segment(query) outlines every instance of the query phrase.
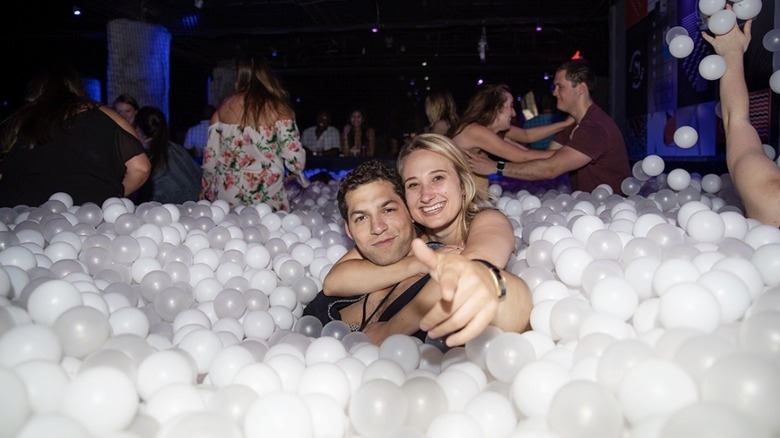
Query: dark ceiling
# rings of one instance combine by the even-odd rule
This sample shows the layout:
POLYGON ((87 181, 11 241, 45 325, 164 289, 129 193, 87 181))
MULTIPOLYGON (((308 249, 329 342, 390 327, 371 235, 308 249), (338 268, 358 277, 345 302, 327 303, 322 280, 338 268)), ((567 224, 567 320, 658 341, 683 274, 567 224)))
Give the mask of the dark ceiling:
POLYGON ((600 70, 606 70, 608 61, 609 9, 613 0, 210 0, 25 0, 15 3, 2 19, 5 23, 0 31, 5 43, 43 46, 46 42, 61 39, 105 40, 106 23, 111 19, 124 18, 162 24, 172 33, 172 56, 186 58, 196 64, 211 65, 243 53, 263 53, 279 67, 291 71, 342 69, 404 69, 428 62, 430 68, 451 69, 515 69, 517 74, 535 74, 554 67, 578 50, 600 70), (484 63, 479 57, 478 46, 484 29, 486 44, 484 63), (81 8, 82 16, 72 16, 73 7, 81 8))

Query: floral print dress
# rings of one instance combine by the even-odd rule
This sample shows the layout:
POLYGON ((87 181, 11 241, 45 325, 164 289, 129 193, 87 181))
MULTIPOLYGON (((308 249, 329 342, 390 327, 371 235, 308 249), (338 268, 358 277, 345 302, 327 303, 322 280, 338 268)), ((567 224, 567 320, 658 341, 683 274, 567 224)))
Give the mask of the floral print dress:
POLYGON ((201 191, 201 198, 213 201, 221 199, 232 205, 249 205, 266 203, 275 210, 289 210, 289 204, 284 185, 285 166, 305 188, 308 183, 303 174, 305 163, 305 151, 301 146, 298 129, 294 120, 278 120, 273 127, 259 127, 258 129, 219 122, 210 126, 208 140, 203 157, 201 191))

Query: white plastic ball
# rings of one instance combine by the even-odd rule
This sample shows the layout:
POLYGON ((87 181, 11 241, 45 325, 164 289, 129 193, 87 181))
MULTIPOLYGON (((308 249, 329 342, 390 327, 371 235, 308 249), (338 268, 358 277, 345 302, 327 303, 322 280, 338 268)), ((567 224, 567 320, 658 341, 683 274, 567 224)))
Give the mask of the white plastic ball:
POLYGON ((741 20, 750 20, 756 17, 761 12, 762 8, 762 0, 743 0, 738 2, 733 5, 733 10, 737 18, 741 20))
POLYGON ((770 87, 774 93, 780 94, 780 70, 776 70, 770 77, 769 83, 770 87))
POLYGON ((90 432, 96 435, 120 431, 127 427, 135 416, 139 406, 138 395, 134 384, 127 375, 116 369, 109 367, 97 367, 83 371, 74 379, 66 390, 63 399, 63 412, 75 418, 87 427, 90 432))
POLYGON ((762 40, 762 45, 767 51, 774 52, 780 51, 780 28, 776 28, 769 31, 765 34, 762 40))
POLYGON ((723 9, 726 4, 726 0, 699 0, 698 5, 699 11, 705 16, 710 16, 723 9))
POLYGON ((620 386, 618 396, 625 416, 630 424, 636 425, 657 415, 667 415, 698 400, 698 390, 695 382, 680 366, 672 362, 656 359, 648 359, 638 364, 627 372, 620 386))
POLYGON ((676 191, 682 190, 686 188, 690 185, 691 177, 689 173, 683 169, 679 168, 671 171, 668 175, 667 182, 670 188, 676 191))
POLYGON ((660 156, 656 155, 649 155, 642 160, 642 169, 645 174, 651 177, 657 176, 663 172, 665 165, 664 160, 660 156))
POLYGON ((733 10, 723 9, 711 15, 707 21, 708 28, 716 35, 722 35, 728 33, 736 24, 737 16, 733 10))
POLYGON ((698 135, 697 131, 693 128, 689 126, 682 126, 675 131, 674 136, 674 142, 679 148, 686 149, 690 148, 696 144, 698 140, 698 135))
POLYGON ((681 26, 676 26, 671 28, 666 32, 665 37, 666 44, 670 44, 673 39, 678 36, 684 35, 688 36, 688 32, 686 28, 681 26))
POLYGON ((694 43, 692 38, 686 34, 677 36, 669 43, 669 50, 672 55, 676 58, 680 59, 684 58, 688 56, 692 53, 694 47, 694 43))

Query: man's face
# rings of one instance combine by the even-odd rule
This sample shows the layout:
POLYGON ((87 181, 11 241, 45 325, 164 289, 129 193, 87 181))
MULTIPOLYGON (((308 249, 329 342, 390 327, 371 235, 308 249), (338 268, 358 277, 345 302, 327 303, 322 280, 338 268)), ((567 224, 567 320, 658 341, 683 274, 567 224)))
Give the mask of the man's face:
POLYGON ((392 184, 386 181, 376 181, 362 186, 347 193, 345 197, 345 202, 348 207, 348 212, 345 228, 346 232, 355 242, 358 249, 365 258, 378 265, 387 265, 397 262, 410 253, 411 243, 415 236, 414 227, 409 212, 402 199, 394 192, 392 184))
POLYGON ((331 120, 329 115, 324 113, 320 113, 317 117, 316 121, 318 125, 322 127, 326 127, 330 125, 331 120))
POLYGON ((578 88, 585 85, 583 84, 574 85, 566 77, 566 71, 562 70, 556 73, 554 81, 554 89, 553 94, 557 99, 557 108, 564 112, 570 113, 573 108, 574 108, 579 96, 578 88))

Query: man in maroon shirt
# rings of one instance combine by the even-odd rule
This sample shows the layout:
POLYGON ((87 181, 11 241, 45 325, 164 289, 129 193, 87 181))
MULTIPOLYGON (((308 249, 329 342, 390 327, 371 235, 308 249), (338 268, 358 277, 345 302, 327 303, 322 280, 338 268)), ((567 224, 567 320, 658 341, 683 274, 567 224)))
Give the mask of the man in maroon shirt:
POLYGON ((472 171, 477 174, 484 175, 495 173, 513 178, 527 180, 540 180, 554 178, 568 172, 572 190, 591 191, 600 184, 609 184, 615 193, 621 193, 621 183, 631 173, 624 141, 621 132, 612 118, 593 102, 591 94, 595 85, 595 74, 587 62, 581 59, 567 62, 556 71, 554 95, 557 99, 557 109, 570 114, 575 120, 575 124, 558 133, 550 143, 549 150, 555 150, 554 154, 547 158, 520 162, 496 162, 480 156, 470 155, 469 159, 472 171))

